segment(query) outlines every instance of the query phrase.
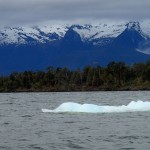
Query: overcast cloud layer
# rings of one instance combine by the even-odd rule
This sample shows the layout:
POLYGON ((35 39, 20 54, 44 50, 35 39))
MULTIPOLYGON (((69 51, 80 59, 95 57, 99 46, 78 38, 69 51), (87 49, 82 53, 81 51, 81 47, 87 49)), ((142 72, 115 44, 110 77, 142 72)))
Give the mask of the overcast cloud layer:
POLYGON ((26 25, 30 24, 33 25, 37 25, 42 24, 48 22, 55 23, 59 22, 60 23, 64 23, 66 22, 71 23, 90 22, 97 21, 105 19, 110 20, 137 20, 150 19, 150 0, 0 0, 0 25, 6 26, 11 25, 26 25))

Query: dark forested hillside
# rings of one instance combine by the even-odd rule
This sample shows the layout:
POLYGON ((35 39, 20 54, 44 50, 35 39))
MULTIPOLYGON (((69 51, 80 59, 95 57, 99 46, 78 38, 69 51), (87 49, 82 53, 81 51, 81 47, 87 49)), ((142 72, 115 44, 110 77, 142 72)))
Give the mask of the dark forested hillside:
POLYGON ((122 62, 113 62, 109 63, 106 67, 97 66, 95 67, 87 66, 82 69, 84 70, 77 69, 73 71, 68 69, 69 68, 57 68, 49 67, 44 71, 38 71, 34 72, 30 71, 20 72, 16 72, 6 77, 7 76, 1 76, 0 79, 0 92, 6 92, 37 91, 86 91, 109 90, 149 90, 150 88, 150 61, 146 62, 148 63, 137 63, 131 66, 129 66, 122 62))

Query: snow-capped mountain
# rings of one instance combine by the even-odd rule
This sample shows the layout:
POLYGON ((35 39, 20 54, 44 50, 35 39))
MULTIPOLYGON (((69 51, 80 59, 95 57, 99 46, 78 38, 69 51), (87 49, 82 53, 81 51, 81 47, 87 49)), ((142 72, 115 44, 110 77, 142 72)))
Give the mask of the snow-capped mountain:
POLYGON ((14 71, 35 70, 44 69, 48 66, 63 67, 65 66, 74 69, 78 67, 82 67, 86 65, 95 65, 93 64, 107 65, 111 61, 123 61, 129 64, 137 62, 144 62, 150 59, 150 20, 146 20, 144 21, 129 21, 109 22, 93 24, 71 25, 51 25, 45 26, 23 27, 8 27, 0 28, 0 73, 5 74, 10 73, 14 71))
POLYGON ((43 43, 50 42, 54 40, 57 40, 61 38, 65 35, 65 33, 67 30, 67 26, 63 26, 64 25, 60 26, 52 26, 34 27, 5 27, 1 29, 0 30, 0 44, 17 44, 17 45, 21 44, 36 43, 36 42, 43 43))
MULTIPOLYGON (((69 28, 71 28, 80 35, 81 38, 83 42, 86 41, 90 41, 102 38, 114 38, 116 37, 123 32, 126 28, 130 29, 134 29, 138 31, 142 34, 147 37, 150 37, 150 21, 145 21, 137 22, 131 21, 133 22, 127 22, 123 21, 121 22, 115 22, 101 23, 93 25, 89 24, 81 25, 52 25, 46 26, 26 27, 5 27, 0 29, 0 44, 26 44, 30 42, 33 43, 37 42, 42 43, 50 42, 56 40, 60 39, 64 37, 69 28)), ((93 43, 95 44, 99 44, 98 41, 97 43, 93 43)))

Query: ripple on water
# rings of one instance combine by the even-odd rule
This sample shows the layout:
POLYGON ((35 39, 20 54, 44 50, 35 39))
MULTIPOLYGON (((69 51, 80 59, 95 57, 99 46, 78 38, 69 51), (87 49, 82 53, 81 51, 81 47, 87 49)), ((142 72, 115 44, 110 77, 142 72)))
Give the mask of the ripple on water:
POLYGON ((35 149, 36 150, 43 150, 45 149, 36 144, 31 144, 33 145, 30 145, 27 147, 33 150, 35 149))
POLYGON ((140 138, 141 137, 137 136, 131 135, 133 136, 121 136, 117 138, 122 139, 133 140, 131 139, 136 140, 140 138))
POLYGON ((78 143, 74 143, 74 141, 68 140, 67 139, 67 144, 66 144, 69 148, 78 149, 83 149, 85 148, 78 143))

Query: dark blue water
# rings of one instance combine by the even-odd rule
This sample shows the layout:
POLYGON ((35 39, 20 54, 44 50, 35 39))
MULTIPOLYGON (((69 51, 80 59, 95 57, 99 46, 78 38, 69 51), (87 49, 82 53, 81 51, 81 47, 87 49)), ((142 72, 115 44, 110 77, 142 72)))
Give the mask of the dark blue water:
POLYGON ((44 113, 40 110, 43 108, 53 109, 57 107, 64 102, 70 102, 87 103, 109 105, 126 105, 130 102, 139 100, 146 101, 150 101, 150 92, 136 92, 88 92, 66 93, 22 93, 0 94, 0 150, 72 150, 76 149, 87 150, 134 150, 132 149, 141 150, 150 150, 150 112, 117 113, 97 114, 91 114, 81 113, 73 114, 69 113, 61 114, 44 113))

